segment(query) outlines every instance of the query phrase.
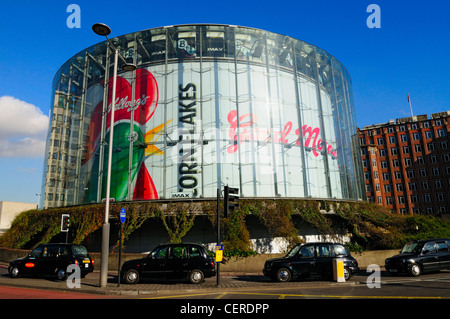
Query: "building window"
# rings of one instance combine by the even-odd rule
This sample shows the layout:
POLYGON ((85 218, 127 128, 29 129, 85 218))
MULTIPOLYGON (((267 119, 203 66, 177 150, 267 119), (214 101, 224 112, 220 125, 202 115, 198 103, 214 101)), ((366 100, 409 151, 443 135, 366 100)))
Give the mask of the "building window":
POLYGON ((377 139, 378 145, 384 145, 385 143, 385 139, 383 138, 379 138, 377 139))
POLYGON ((409 182, 408 185, 410 191, 416 190, 416 183, 414 182, 409 182))
POLYGON ((425 138, 430 139, 434 138, 433 137, 433 131, 425 131, 425 138))
POLYGON ((430 158, 430 162, 433 163, 437 163, 437 156, 435 155, 431 155, 430 158))
POLYGON ((389 136, 389 143, 394 144, 395 144, 397 140, 396 137, 397 136, 389 136))
POLYGON ((419 173, 421 177, 426 177, 427 175, 427 170, 425 169, 421 169, 420 168, 419 173))
POLYGON ((397 191, 402 192, 403 190, 403 184, 402 183, 398 183, 397 185, 396 183, 396 187, 397 191))
POLYGON ((393 167, 399 167, 399 160, 398 159, 394 159, 393 161, 392 159, 392 163, 393 167))
POLYGON ((390 184, 386 184, 385 186, 384 184, 384 188, 385 192, 390 193, 391 191, 391 185, 390 184))
POLYGON ((403 146, 403 154, 409 154, 410 152, 410 147, 408 146, 403 146))
POLYGON ((398 155, 398 148, 396 147, 392 147, 390 151, 391 155, 398 155))
POLYGON ((407 177, 410 178, 414 178, 415 176, 414 170, 408 170, 407 173, 407 177))
POLYGON ((410 158, 405 158, 404 161, 406 166, 411 166, 412 164, 412 159, 410 158))
POLYGON ((401 142, 407 142, 408 140, 408 135, 406 134, 404 134, 400 136, 401 138, 401 142))
POLYGON ((390 180, 390 174, 388 173, 383 173, 383 180, 390 180))
POLYGON ((366 160, 363 160, 363 167, 367 168, 369 166, 369 162, 366 158, 366 160))
POLYGON ((442 154, 443 163, 444 162, 449 162, 450 160, 450 154, 448 153, 444 153, 446 154, 442 154))
POLYGON ((422 152, 422 145, 418 144, 416 144, 415 146, 414 144, 415 152, 422 152))
POLYGON ((385 157, 386 155, 386 150, 385 149, 381 149, 380 148, 379 153, 381 157, 385 157))
POLYGON ((393 200, 392 197, 386 197, 386 201, 387 205, 392 205, 393 204, 393 200))
POLYGON ((388 168, 388 166, 387 161, 381 161, 381 168, 388 168))
POLYGON ((440 173, 440 171, 438 167, 433 167, 432 170, 432 172, 434 176, 438 176, 440 173))
POLYGON ((423 181, 422 183, 421 181, 422 188, 423 190, 428 189, 429 189, 429 185, 428 181, 423 181))
POLYGON ((401 179, 402 177, 402 175, 400 171, 395 171, 394 174, 395 179, 401 179))
POLYGON ((424 202, 431 202, 431 194, 424 194, 423 196, 424 202))
POLYGON ((442 119, 437 119, 433 122, 435 122, 435 126, 438 126, 443 125, 442 119))
POLYGON ((442 181, 440 180, 435 180, 434 182, 435 188, 442 188, 442 181))
POLYGON ((427 121, 422 123, 424 124, 422 125, 424 129, 425 128, 429 128, 430 126, 430 122, 427 121))
POLYGON ((418 198, 417 195, 412 195, 410 196, 411 202, 412 203, 417 203, 418 202, 418 198))
POLYGON ((421 155, 419 158, 419 155, 416 159, 418 164, 424 164, 424 159, 421 155))
POLYGON ((447 141, 441 141, 440 144, 441 149, 443 150, 448 148, 448 144, 447 141))
POLYGON ((401 204, 405 204, 405 197, 403 196, 398 196, 398 203, 401 204))

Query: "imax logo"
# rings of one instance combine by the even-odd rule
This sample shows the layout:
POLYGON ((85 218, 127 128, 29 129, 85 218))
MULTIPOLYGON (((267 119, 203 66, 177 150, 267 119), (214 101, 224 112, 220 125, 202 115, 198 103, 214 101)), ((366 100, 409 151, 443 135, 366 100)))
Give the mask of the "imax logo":
POLYGON ((191 198, 191 195, 193 194, 187 193, 172 193, 172 198, 191 198))

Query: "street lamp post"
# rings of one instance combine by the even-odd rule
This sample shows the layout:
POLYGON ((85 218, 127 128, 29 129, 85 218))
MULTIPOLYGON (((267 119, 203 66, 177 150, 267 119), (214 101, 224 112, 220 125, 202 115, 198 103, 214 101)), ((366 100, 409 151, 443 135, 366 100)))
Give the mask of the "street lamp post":
MULTIPOLYGON (((107 279, 109 250, 109 244, 110 230, 109 217, 110 195, 111 175, 114 126, 114 119, 116 96, 116 92, 117 74, 119 53, 117 47, 116 49, 107 36, 111 33, 111 29, 106 25, 101 23, 97 23, 92 26, 93 31, 97 34, 106 37, 108 42, 115 52, 114 59, 113 85, 111 106, 109 146, 108 151, 108 158, 107 179, 106 192, 105 215, 105 220, 102 229, 101 259, 100 278, 100 287, 106 287, 107 283, 107 279)), ((121 59, 126 63, 121 67, 125 71, 134 71, 137 66, 127 63, 121 56, 121 59)))

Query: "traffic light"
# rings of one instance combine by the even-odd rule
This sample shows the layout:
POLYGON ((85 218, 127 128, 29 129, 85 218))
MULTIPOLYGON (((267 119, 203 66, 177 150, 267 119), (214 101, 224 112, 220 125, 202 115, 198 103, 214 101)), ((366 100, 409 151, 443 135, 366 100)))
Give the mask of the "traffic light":
POLYGON ((62 215, 61 228, 61 232, 68 232, 69 230, 70 219, 70 215, 68 214, 64 214, 62 215))
POLYGON ((224 194, 225 192, 224 201, 224 218, 228 218, 230 214, 235 208, 239 206, 238 202, 240 197, 236 195, 240 192, 238 188, 233 188, 226 186, 225 185, 224 194))

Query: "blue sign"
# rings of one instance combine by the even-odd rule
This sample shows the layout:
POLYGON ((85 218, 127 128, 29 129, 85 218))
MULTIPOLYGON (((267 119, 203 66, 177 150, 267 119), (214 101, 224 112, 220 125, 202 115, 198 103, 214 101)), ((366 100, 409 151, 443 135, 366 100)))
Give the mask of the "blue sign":
POLYGON ((124 223, 126 219, 126 213, 125 208, 121 208, 120 213, 120 219, 121 223, 124 223))

